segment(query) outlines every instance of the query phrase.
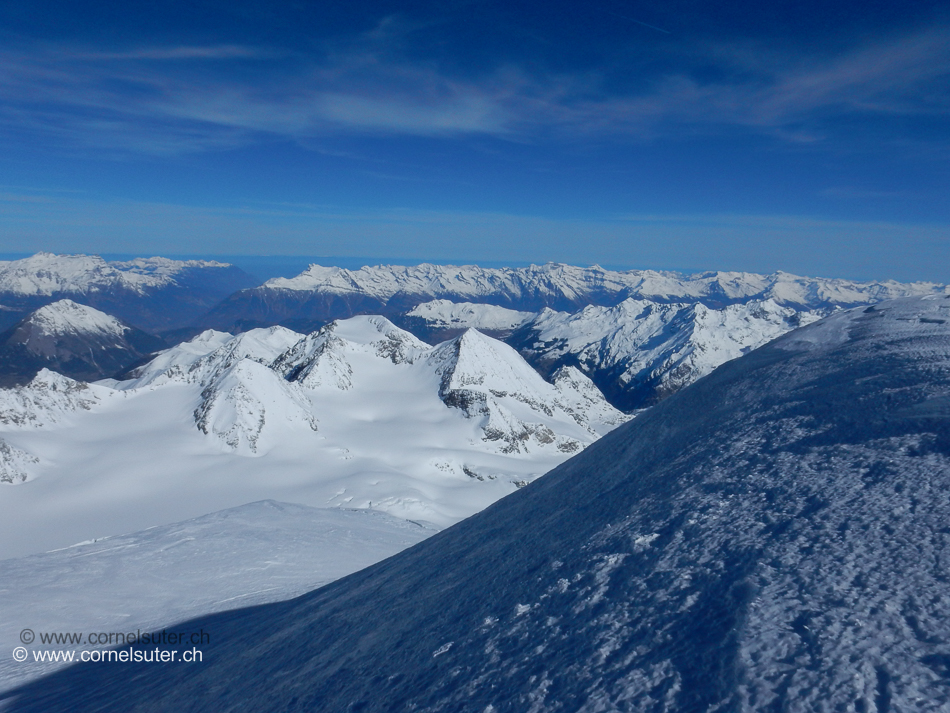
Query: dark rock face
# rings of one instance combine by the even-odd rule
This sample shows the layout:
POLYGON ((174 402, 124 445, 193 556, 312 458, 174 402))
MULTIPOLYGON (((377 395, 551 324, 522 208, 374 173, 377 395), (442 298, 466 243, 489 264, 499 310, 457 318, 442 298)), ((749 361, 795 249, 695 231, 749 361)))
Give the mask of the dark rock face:
POLYGON ((374 567, 288 602, 212 616, 179 625, 176 630, 210 632, 201 664, 101 663, 75 667, 9 694, 9 711, 610 711, 747 711, 946 710, 950 707, 950 323, 950 298, 904 300, 839 314, 791 334, 726 365, 611 433, 559 468, 481 513, 374 567))
MULTIPOLYGON (((91 311, 86 307, 64 300, 45 307, 29 315, 18 324, 0 335, 0 387, 6 388, 27 383, 44 367, 74 379, 91 381, 113 376, 156 351, 168 346, 163 340, 133 327, 116 322, 114 330, 95 329, 93 324, 86 330, 82 324, 70 324, 68 329, 52 329, 42 318, 44 313, 57 309, 57 305, 71 304, 71 311, 80 314, 91 311)), ((95 311, 96 316, 112 320, 109 315, 95 311)))

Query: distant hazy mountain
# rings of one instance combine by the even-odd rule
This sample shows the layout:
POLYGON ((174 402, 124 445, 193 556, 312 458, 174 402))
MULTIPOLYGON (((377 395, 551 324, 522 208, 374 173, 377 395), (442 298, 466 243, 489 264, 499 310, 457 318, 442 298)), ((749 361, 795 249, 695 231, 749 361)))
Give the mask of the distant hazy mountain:
POLYGON ((947 595, 950 507, 950 298, 898 300, 832 315, 727 364, 607 436, 529 487, 391 559, 292 601, 194 620, 182 626, 216 633, 200 664, 86 664, 21 689, 10 696, 9 711, 267 711, 276 710, 365 711, 946 711, 950 705, 950 599, 947 595))
POLYGON ((158 257, 137 259, 123 262, 108 262, 97 256, 39 253, 31 257, 13 261, 0 261, 0 328, 7 328, 41 306, 66 298, 97 308, 141 329, 154 332, 187 326, 231 293, 254 285, 256 281, 238 268, 224 263, 194 260, 181 261, 158 257))
POLYGON ((475 266, 444 266, 425 264, 414 266, 387 265, 350 270, 314 265, 294 278, 274 278, 261 286, 235 293, 200 321, 202 325, 222 330, 279 324, 297 329, 317 327, 331 320, 361 314, 380 314, 393 318, 433 300, 490 304, 518 311, 538 311, 544 308, 573 312, 589 305, 613 306, 629 298, 665 303, 698 303, 713 308, 771 298, 775 303, 799 311, 848 307, 898 297, 945 291, 945 286, 928 283, 867 282, 801 277, 780 272, 769 275, 728 272, 709 272, 692 275, 646 270, 614 271, 557 264, 519 268, 488 269, 475 266))
POLYGON ((430 343, 436 343, 457 336, 469 328, 474 328, 485 334, 497 338, 508 337, 514 330, 535 317, 537 313, 514 310, 494 305, 468 302, 461 303, 440 299, 419 304, 405 314, 395 319, 399 324, 412 333, 430 343))
POLYGON ((163 340, 123 323, 114 317, 87 306, 65 299, 47 305, 30 314, 18 324, 0 335, 0 386, 10 386, 27 383, 42 369, 47 368, 72 378, 91 381, 114 375, 151 353, 167 347, 163 340))

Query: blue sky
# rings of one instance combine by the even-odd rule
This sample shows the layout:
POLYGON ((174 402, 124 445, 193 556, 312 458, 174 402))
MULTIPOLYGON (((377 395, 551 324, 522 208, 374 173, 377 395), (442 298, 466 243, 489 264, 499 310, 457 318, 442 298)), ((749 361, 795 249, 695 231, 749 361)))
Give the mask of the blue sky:
POLYGON ((231 2, 96 3, 35 1, 0 5, 0 252, 56 251, 113 253, 383 256, 436 261, 593 263, 675 269, 783 270, 811 275, 950 281, 950 10, 935 2, 792 3, 604 2, 475 2, 253 3, 231 2))

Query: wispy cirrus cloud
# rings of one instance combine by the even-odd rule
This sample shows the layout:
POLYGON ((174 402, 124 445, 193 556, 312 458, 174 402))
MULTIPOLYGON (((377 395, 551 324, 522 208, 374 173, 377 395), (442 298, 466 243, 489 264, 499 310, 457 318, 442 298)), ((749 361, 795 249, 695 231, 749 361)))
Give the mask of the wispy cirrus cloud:
POLYGON ((391 33, 375 32, 315 57, 239 45, 144 47, 118 52, 94 52, 65 48, 0 51, 0 125, 10 131, 38 133, 80 146, 155 153, 213 150, 245 144, 267 135, 300 140, 337 133, 428 136, 486 135, 529 141, 541 136, 646 139, 675 132, 714 132, 737 127, 795 141, 819 141, 838 118, 948 115, 950 108, 950 28, 938 27, 816 58, 753 47, 709 46, 684 50, 683 60, 628 92, 604 90, 615 67, 596 72, 548 74, 513 66, 492 67, 476 76, 456 76, 434 61, 414 60, 394 49, 391 33), (721 68, 719 79, 702 81, 691 70, 693 62, 721 68))

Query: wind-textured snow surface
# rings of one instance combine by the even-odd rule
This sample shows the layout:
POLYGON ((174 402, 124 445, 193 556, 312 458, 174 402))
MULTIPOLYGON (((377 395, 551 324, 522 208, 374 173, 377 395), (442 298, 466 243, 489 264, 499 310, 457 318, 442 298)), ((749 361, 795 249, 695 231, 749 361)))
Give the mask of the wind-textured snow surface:
MULTIPOLYGON (((199 614, 288 599, 366 567, 430 536, 434 529, 369 510, 321 509, 272 501, 262 501, 126 535, 105 538, 38 555, 0 561, 0 642, 16 642, 22 629, 31 628, 38 636, 51 632, 88 633, 158 631, 199 614)), ((16 663, 8 653, 0 658, 0 691, 64 666, 50 662, 16 663)))
POLYGON ((233 335, 209 331, 159 354, 126 380, 84 384, 44 370, 27 386, 0 392, 0 559, 168 523, 264 498, 322 507, 368 508, 444 527, 470 515, 546 472, 630 417, 614 409, 582 374, 565 371, 553 384, 544 380, 510 347, 473 330, 433 348, 381 317, 366 316, 335 322, 307 336, 278 326, 233 335))
POLYGON ((67 670, 11 694, 9 711, 392 711, 947 711, 950 701, 950 298, 901 300, 832 315, 727 364, 613 432, 533 484, 408 551, 295 600, 193 620, 187 625, 215 633, 203 664, 91 664, 67 670))

